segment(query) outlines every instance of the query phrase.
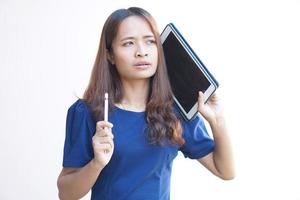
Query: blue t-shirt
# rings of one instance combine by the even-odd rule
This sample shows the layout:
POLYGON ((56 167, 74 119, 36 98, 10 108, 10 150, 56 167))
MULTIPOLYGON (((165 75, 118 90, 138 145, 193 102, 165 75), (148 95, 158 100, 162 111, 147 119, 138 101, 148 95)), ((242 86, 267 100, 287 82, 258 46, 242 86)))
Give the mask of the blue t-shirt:
MULTIPOLYGON (((147 126, 145 116, 145 112, 136 112, 124 110, 116 107, 109 113, 108 119, 113 125, 112 132, 114 135, 114 151, 110 161, 101 172, 92 188, 91 200, 135 200, 139 199, 148 200, 170 200, 170 179, 172 168, 173 159, 176 157, 179 150, 187 157, 194 159, 200 158, 212 152, 214 147, 214 142, 209 136, 202 119, 198 116, 189 122, 182 120, 183 136, 185 143, 183 146, 170 145, 166 146, 150 145, 147 141, 145 130, 147 126)), ((76 168, 85 166, 93 157, 92 138, 95 132, 95 128, 96 124, 88 107, 80 98, 68 110, 66 125, 66 135, 64 148, 63 167, 69 167, 76 168)))

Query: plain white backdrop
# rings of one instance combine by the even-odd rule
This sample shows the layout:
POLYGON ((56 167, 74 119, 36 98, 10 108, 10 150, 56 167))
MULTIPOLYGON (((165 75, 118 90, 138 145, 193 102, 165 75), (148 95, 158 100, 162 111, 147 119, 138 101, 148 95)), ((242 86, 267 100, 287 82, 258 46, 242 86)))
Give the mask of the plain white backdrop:
MULTIPOLYGON (((222 181, 215 177, 195 161, 184 159, 181 153, 174 162, 171 189, 171 199, 178 200, 185 199, 230 200, 271 199, 300 200, 299 124, 300 100, 299 94, 300 42, 300 2, 296 0, 208 1, 176 1, 172 0, 160 1, 137 1, 129 0, 110 1, 90 0, 86 1, 68 0, 61 1, 57 0, 0 0, 0 163, 0 200, 38 199, 49 200, 58 199, 57 194, 56 179, 61 169, 67 108, 76 100, 76 95, 81 96, 86 88, 97 51, 102 25, 110 13, 116 9, 139 5, 149 11, 155 18, 161 31, 167 23, 173 22, 183 34, 205 64, 220 82, 219 95, 222 99, 225 109, 233 145, 236 163, 237 177, 232 181, 222 181)), ((90 199, 88 194, 84 199, 90 199)))

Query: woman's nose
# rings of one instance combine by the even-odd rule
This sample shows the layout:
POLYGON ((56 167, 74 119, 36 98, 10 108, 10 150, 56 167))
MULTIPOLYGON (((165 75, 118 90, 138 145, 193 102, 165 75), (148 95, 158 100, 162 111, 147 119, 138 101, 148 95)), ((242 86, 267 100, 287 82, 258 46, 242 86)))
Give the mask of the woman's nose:
POLYGON ((144 48, 141 44, 140 47, 139 45, 136 51, 136 55, 134 56, 139 57, 143 57, 148 56, 148 54, 145 49, 145 46, 144 48))
POLYGON ((136 57, 145 57, 149 55, 146 53, 141 53, 138 51, 137 50, 136 57))

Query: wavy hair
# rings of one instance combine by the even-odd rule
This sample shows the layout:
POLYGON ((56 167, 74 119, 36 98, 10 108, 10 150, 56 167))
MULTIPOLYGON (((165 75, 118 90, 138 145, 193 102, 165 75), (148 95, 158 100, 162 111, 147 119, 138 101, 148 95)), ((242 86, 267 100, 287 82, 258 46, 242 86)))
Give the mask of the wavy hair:
POLYGON ((156 72, 150 79, 150 85, 145 114, 146 114, 147 128, 147 137, 150 144, 164 144, 166 140, 171 142, 173 144, 183 145, 185 141, 182 137, 182 129, 180 121, 176 116, 173 110, 173 103, 172 92, 168 77, 164 56, 159 34, 155 20, 146 10, 136 7, 131 7, 127 9, 120 9, 113 12, 106 21, 103 27, 97 54, 91 74, 90 80, 88 86, 85 91, 82 99, 88 104, 95 120, 103 120, 103 111, 104 94, 106 91, 110 91, 109 105, 109 109, 113 108, 115 103, 120 103, 123 97, 122 83, 116 67, 109 62, 108 55, 112 50, 112 43, 117 34, 119 26, 124 19, 131 16, 137 16, 146 20, 150 26, 156 41, 158 52, 158 64, 156 72))

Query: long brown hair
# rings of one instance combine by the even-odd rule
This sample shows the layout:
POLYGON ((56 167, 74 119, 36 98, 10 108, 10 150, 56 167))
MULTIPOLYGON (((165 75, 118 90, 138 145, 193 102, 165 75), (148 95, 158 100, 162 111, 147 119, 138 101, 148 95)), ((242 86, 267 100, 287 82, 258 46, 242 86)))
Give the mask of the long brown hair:
POLYGON ((124 19, 130 16, 139 16, 146 20, 150 26, 155 38, 158 50, 158 64, 156 72, 150 79, 150 88, 147 101, 146 109, 147 133, 148 139, 151 144, 163 144, 166 139, 174 144, 184 145, 184 140, 182 137, 182 132, 181 123, 173 111, 173 103, 171 87, 168 79, 162 46, 160 40, 159 32, 153 17, 148 12, 141 8, 136 7, 132 7, 127 9, 120 9, 113 12, 106 21, 103 27, 98 51, 92 71, 90 81, 82 99, 88 104, 96 121, 103 120, 103 112, 104 93, 109 91, 109 109, 113 108, 115 103, 120 103, 123 97, 122 82, 115 66, 108 61, 108 55, 112 50, 112 43, 117 34, 119 26, 124 19))

